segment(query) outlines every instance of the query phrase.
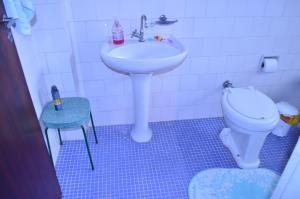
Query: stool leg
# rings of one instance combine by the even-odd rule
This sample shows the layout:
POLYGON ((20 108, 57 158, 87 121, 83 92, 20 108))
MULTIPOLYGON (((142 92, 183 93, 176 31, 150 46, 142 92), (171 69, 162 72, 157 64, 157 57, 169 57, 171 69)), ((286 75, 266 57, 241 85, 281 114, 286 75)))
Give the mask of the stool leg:
POLYGON ((97 137, 95 128, 93 119, 92 114, 90 111, 90 116, 93 129, 95 139, 96 143, 97 145, 98 143, 98 138, 97 137))
POLYGON ((49 155, 52 162, 53 163, 52 155, 51 150, 51 149, 48 136, 48 128, 45 128, 45 132, 47 144, 48 145, 49 155))
POLYGON ((60 145, 63 145, 62 138, 61 139, 60 129, 58 128, 59 139, 60 141, 60 145))
POLYGON ((82 126, 81 126, 83 133, 85 141, 86 146, 88 153, 91 165, 92 169, 93 171, 94 169, 94 167, 91 155, 88 143, 87 138, 84 127, 82 126))

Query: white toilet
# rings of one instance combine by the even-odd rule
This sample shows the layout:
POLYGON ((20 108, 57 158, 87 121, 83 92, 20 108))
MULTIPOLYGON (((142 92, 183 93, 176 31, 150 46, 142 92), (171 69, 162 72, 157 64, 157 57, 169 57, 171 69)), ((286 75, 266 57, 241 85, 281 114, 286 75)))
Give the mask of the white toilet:
POLYGON ((246 169, 256 168, 260 165, 259 154, 261 149, 268 134, 272 132, 279 120, 279 114, 275 103, 267 96, 259 91, 255 90, 253 87, 243 88, 236 88, 228 87, 223 89, 222 104, 222 108, 225 121, 227 128, 224 128, 220 134, 220 137, 224 145, 229 148, 239 167, 246 169))

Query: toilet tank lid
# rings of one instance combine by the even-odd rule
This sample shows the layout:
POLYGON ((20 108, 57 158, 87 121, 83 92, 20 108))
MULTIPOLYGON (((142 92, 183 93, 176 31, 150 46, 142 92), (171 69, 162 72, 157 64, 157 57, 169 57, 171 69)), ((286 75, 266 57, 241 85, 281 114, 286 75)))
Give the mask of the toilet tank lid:
POLYGON ((227 95, 227 100, 229 104, 234 110, 247 117, 254 119, 266 119, 274 117, 278 113, 276 105, 269 97, 259 91, 258 91, 251 87, 247 88, 231 88, 227 95))

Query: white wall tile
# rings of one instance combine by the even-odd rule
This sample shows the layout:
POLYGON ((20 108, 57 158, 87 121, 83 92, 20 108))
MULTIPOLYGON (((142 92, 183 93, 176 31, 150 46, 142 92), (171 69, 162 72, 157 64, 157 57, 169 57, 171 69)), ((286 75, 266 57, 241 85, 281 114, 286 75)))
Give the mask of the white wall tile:
POLYGON ((248 16, 263 16, 265 11, 265 9, 269 0, 247 0, 246 7, 246 13, 244 13, 248 16))
POLYGON ((95 97, 102 96, 106 93, 104 93, 105 85, 103 81, 85 81, 84 86, 83 84, 85 91, 85 92, 88 98, 89 97, 95 97))
MULTIPOLYGON (((189 53, 188 54, 189 57, 197 57, 201 56, 201 52, 200 54, 199 49, 201 49, 203 45, 203 39, 201 38, 198 38, 194 39, 181 39, 182 42, 188 50, 189 53)), ((207 43, 206 45, 208 45, 208 40, 207 43)))
POLYGON ((150 0, 152 1, 146 0, 141 0, 141 13, 145 14, 150 19, 156 19, 161 15, 165 13, 164 9, 165 7, 165 1, 159 0, 150 0))
POLYGON ((176 4, 173 0, 165 0, 165 14, 170 17, 176 18, 180 17, 184 17, 185 14, 186 0, 176 0, 176 4))
POLYGON ((52 84, 53 85, 56 85, 60 92, 64 91, 63 90, 63 87, 62 78, 61 74, 48 74, 44 75, 44 78, 46 83, 47 89, 50 93, 51 89, 52 84))
POLYGON ((71 63, 71 55, 69 52, 66 52, 62 53, 47 53, 46 56, 47 64, 49 73, 61 73, 72 72, 71 63))
POLYGON ((245 61, 246 61, 244 56, 227 56, 226 59, 226 63, 225 68, 226 66, 226 72, 242 72, 244 71, 244 67, 245 61))
POLYGON ((300 36, 300 17, 291 17, 290 19, 289 17, 288 28, 288 34, 292 36, 300 36))
POLYGON ((270 31, 270 25, 271 19, 269 18, 257 17, 259 18, 253 18, 251 29, 249 33, 250 35, 255 36, 265 36, 269 35, 270 31))
POLYGON ((76 89, 74 82, 73 75, 72 73, 66 73, 62 74, 62 80, 63 88, 65 92, 75 91, 76 89))
POLYGON ((290 37, 284 36, 278 36, 280 37, 276 37, 274 42, 274 46, 273 50, 274 54, 283 54, 281 53, 285 54, 288 53, 290 44, 292 41, 290 37))
POLYGON ((247 6, 247 0, 229 0, 229 3, 228 12, 230 16, 246 16, 247 6))
POLYGON ((197 75, 184 75, 186 76, 182 76, 180 80, 180 89, 184 91, 185 90, 196 90, 200 88, 200 83, 199 76, 197 75))
POLYGON ((60 30, 53 30, 52 32, 54 44, 54 51, 71 51, 71 43, 70 36, 69 36, 67 31, 63 29, 58 29, 60 30))
POLYGON ((260 62, 262 56, 260 55, 247 55, 246 57, 245 55, 244 70, 246 72, 253 72, 258 71, 259 66, 259 62, 260 62))
POLYGON ((210 34, 210 36, 227 37, 232 36, 233 34, 233 30, 234 18, 216 18, 214 24, 214 29, 210 34))
POLYGON ((181 120, 188 119, 193 119, 194 117, 194 106, 182 106, 184 107, 180 107, 177 114, 177 116, 178 114, 177 119, 181 120))
POLYGON ((229 0, 208 0, 207 3, 207 7, 206 16, 211 17, 226 17, 228 14, 228 6, 229 0))
POLYGON ((35 23, 34 29, 39 29, 43 30, 56 29, 63 28, 65 25, 64 21, 63 8, 63 4, 59 3, 53 3, 51 4, 44 4, 36 5, 36 25, 35 23))
MULTIPOLYGON (((117 110, 115 111, 111 111, 109 115, 110 115, 110 122, 112 125, 115 124, 126 124, 133 123, 134 119, 134 115, 132 111, 130 110, 117 110)), ((124 134, 127 133, 126 134, 129 132, 123 132, 124 134)))
POLYGON ((108 1, 98 1, 96 0, 94 5, 96 8, 96 13, 97 19, 101 20, 106 19, 112 20, 116 18, 118 18, 119 14, 120 6, 120 0, 108 1))
POLYGON ((163 79, 163 87, 162 91, 178 91, 180 83, 180 76, 165 76, 163 79))
POLYGON ((208 37, 215 34, 215 23, 214 25, 215 19, 211 18, 198 18, 195 22, 195 36, 200 37, 208 37))
POLYGON ((213 116, 212 111, 212 107, 216 106, 216 104, 208 103, 204 103, 197 105, 194 109, 194 117, 197 118, 207 118, 213 116))
POLYGON ((156 75, 152 77, 151 86, 151 92, 158 92, 162 91, 162 87, 163 77, 160 76, 160 75, 156 75))
POLYGON ((250 79, 250 84, 254 86, 268 86, 277 85, 281 84, 280 79, 282 74, 280 73, 266 73, 258 72, 257 75, 253 76, 251 80, 250 79))
POLYGON ((196 74, 204 74, 208 72, 209 70, 209 64, 210 60, 209 57, 196 57, 198 58, 193 58, 191 64, 191 73, 196 74))
POLYGON ((119 3, 119 11, 117 16, 121 18, 130 19, 138 19, 139 21, 141 14, 142 16, 141 9, 141 1, 139 0, 120 0, 119 3))
POLYGON ((284 16, 300 16, 300 1, 296 0, 286 0, 285 7, 283 13, 284 16))
POLYGON ((151 107, 151 109, 149 111, 149 122, 162 121, 162 108, 158 107, 159 108, 151 107))
POLYGON ((75 42, 83 42, 87 41, 87 35, 85 22, 71 22, 69 26, 70 30, 71 30, 72 38, 73 38, 75 42))
POLYGON ((238 55, 243 53, 242 50, 243 50, 242 47, 243 38, 225 38, 222 40, 221 53, 221 54, 226 55, 238 55))
POLYGON ((204 17, 206 15, 207 1, 208 0, 186 0, 185 16, 190 17, 204 17))
POLYGON ((54 41, 53 36, 51 31, 45 30, 38 30, 33 32, 32 36, 36 44, 38 52, 54 52, 54 41))
POLYGON ((265 16, 281 16, 283 12, 284 8, 284 5, 286 0, 269 0, 267 4, 267 6, 265 10, 265 16))
POLYGON ((81 62, 93 62, 100 61, 100 47, 98 43, 92 42, 80 42, 82 43, 78 43, 78 49, 79 58, 81 62))
POLYGON ((119 96, 105 96, 98 98, 99 108, 99 110, 103 111, 107 111, 120 110, 120 106, 115 101, 116 97, 121 97, 119 96))
POLYGON ((207 90, 205 93, 205 98, 203 99, 203 103, 219 103, 221 102, 222 92, 221 93, 219 89, 214 89, 216 90, 207 90))
POLYGON ((173 25, 173 35, 178 38, 183 37, 193 37, 194 33, 194 29, 195 25, 194 24, 194 19, 192 18, 183 18, 173 25))
POLYGON ((224 56, 219 56, 217 57, 209 57, 209 62, 208 69, 207 73, 224 73, 226 70, 226 57, 224 56))
POLYGON ((126 94, 115 98, 115 101, 119 108, 120 109, 132 110, 134 106, 133 105, 133 96, 131 95, 126 94))
POLYGON ((200 90, 196 91, 185 91, 179 92, 175 95, 172 97, 172 101, 171 104, 177 106, 189 106, 198 105, 202 103, 202 99, 204 98, 204 91, 200 90))
POLYGON ((112 35, 111 34, 112 22, 104 21, 87 21, 86 24, 86 29, 87 41, 94 42, 100 41, 107 40, 108 37, 112 35))
POLYGON ((220 55, 221 49, 221 39, 219 38, 204 38, 203 41, 201 48, 201 50, 198 46, 198 52, 199 52, 200 56, 215 56, 220 55))
POLYGON ((289 19, 287 18, 283 18, 275 17, 274 19, 273 17, 270 23, 270 35, 281 36, 286 35, 288 32, 289 23, 289 19))
POLYGON ((253 20, 253 18, 248 18, 249 17, 245 18, 235 18, 234 24, 233 27, 233 36, 239 37, 248 36, 250 33, 251 35, 253 20))
POLYGON ((295 54, 299 54, 300 52, 300 37, 294 37, 293 40, 291 40, 289 48, 289 52, 295 54))
POLYGON ((215 89, 217 86, 216 81, 218 76, 216 75, 218 74, 207 74, 203 75, 200 75, 199 78, 199 88, 207 90, 208 89, 215 89))
POLYGON ((294 55, 290 55, 289 59, 290 57, 290 68, 293 69, 300 69, 300 64, 299 60, 300 54, 292 54, 294 55))
POLYGON ((105 111, 99 112, 97 112, 92 110, 93 112, 93 116, 94 122, 96 126, 106 125, 110 124, 110 117, 109 112, 103 112, 105 111))
MULTIPOLYGON (((105 95, 109 96, 110 95, 120 95, 124 94, 124 80, 123 78, 121 79, 110 79, 103 81, 105 82, 105 95)), ((100 91, 103 92, 104 92, 104 91, 100 91)))
POLYGON ((151 100, 151 107, 166 107, 170 105, 171 101, 171 95, 167 92, 160 92, 158 93, 152 93, 151 100))
POLYGON ((177 108, 175 107, 167 107, 165 108, 161 108, 161 112, 160 121, 167 121, 179 119, 177 117, 177 108))
POLYGON ((95 1, 93 0, 85 0, 84 3, 80 0, 71 0, 70 5, 71 7, 73 20, 77 21, 84 20, 92 20, 96 18, 96 10, 95 1))

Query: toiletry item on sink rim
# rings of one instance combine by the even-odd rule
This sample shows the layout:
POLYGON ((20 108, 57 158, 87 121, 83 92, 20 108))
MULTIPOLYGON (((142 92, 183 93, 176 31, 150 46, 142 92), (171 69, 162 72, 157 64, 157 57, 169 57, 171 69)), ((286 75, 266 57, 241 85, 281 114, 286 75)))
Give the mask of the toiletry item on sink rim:
POLYGON ((275 135, 282 137, 287 135, 288 132, 291 127, 292 126, 298 124, 299 118, 299 112, 297 108, 293 106, 288 103, 283 101, 276 104, 280 115, 280 120, 275 128, 272 133, 275 135))
POLYGON ((124 33, 123 28, 117 19, 116 21, 115 19, 112 29, 112 38, 113 44, 118 45, 120 45, 124 43, 124 33))

